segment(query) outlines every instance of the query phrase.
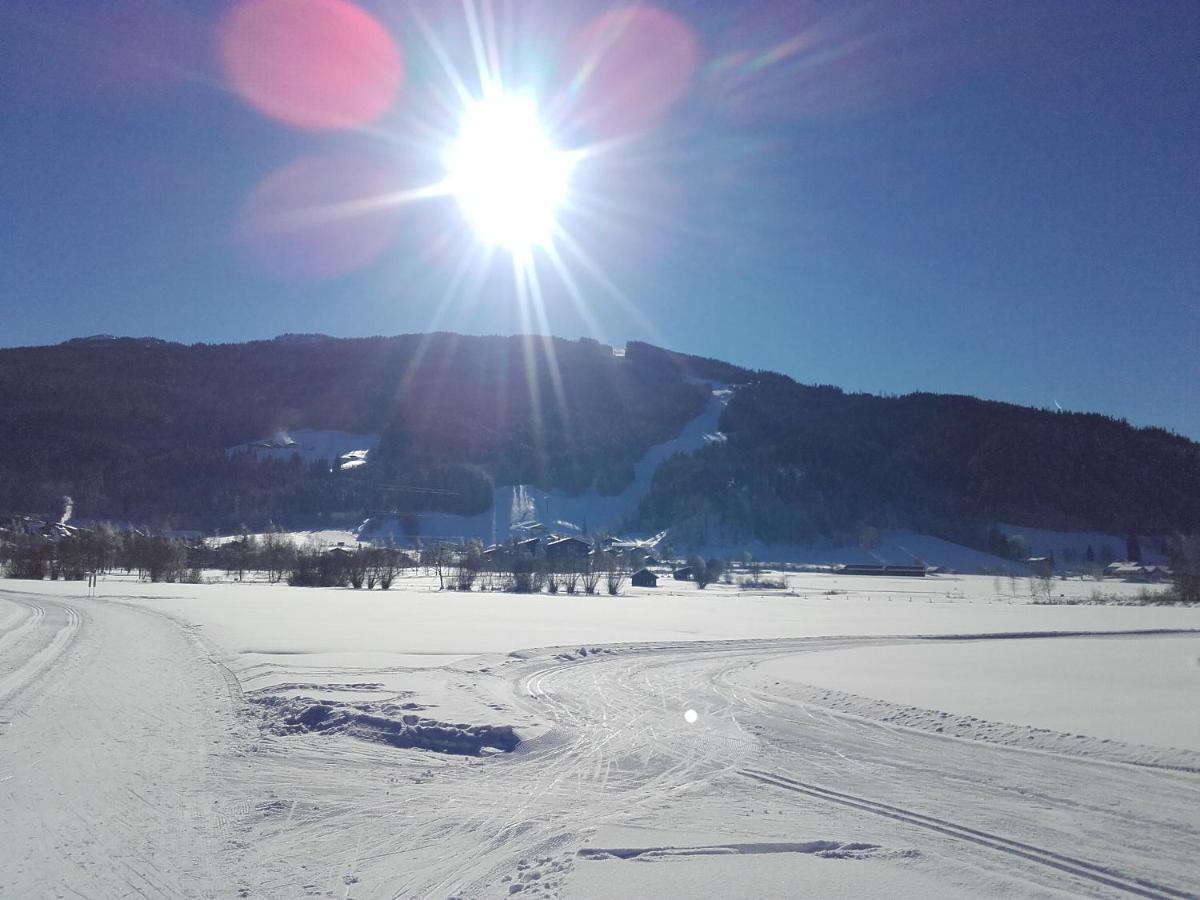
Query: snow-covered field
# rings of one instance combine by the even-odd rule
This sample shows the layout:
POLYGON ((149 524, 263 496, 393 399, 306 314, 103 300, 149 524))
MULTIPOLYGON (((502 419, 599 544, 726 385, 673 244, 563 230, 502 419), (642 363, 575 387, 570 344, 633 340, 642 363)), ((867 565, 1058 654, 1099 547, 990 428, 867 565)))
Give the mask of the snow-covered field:
MULTIPOLYGON (((388 593, 260 585, 149 585, 112 577, 89 599, 80 583, 0 582, 0 897, 487 897, 1190 896, 1200 889, 1200 610, 1176 607, 1031 605, 1025 582, 970 576, 892 579, 789 575, 789 592, 742 592, 725 585, 627 589, 620 598, 440 593, 431 578, 405 577, 388 593)), ((1053 593, 1087 598, 1096 583, 1055 581, 1053 593)), ((1104 584, 1103 590, 1136 593, 1135 586, 1104 584)))

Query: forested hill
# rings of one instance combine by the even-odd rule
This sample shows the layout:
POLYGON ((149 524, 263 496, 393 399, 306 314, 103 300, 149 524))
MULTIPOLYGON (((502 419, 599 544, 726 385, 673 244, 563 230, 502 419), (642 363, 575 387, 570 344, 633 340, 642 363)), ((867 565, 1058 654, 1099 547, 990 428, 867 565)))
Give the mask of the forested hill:
POLYGON ((976 545, 984 543, 988 523, 1000 522, 1052 529, 1151 534, 1200 531, 1200 444, 1156 428, 1138 428, 1102 415, 1050 412, 962 396, 918 393, 899 397, 847 394, 834 387, 801 385, 783 376, 760 372, 736 391, 720 422, 728 440, 662 465, 639 513, 639 524, 649 529, 673 523, 677 534, 700 542, 800 540, 820 534, 854 540, 863 528, 909 527, 976 545))
POLYGON ((0 350, 0 513, 56 512, 64 494, 75 498, 75 514, 204 529, 351 522, 376 509, 479 513, 490 508, 493 484, 527 483, 564 493, 619 493, 633 478, 633 465, 651 446, 673 437, 704 408, 712 382, 737 385, 720 425, 728 440, 663 464, 632 525, 645 528, 674 527, 680 536, 787 541, 822 535, 852 536, 864 527, 906 526, 956 538, 997 521, 1044 527, 1151 533, 1200 530, 1200 445, 1177 436, 1095 415, 1059 414, 956 396, 919 394, 887 399, 798 384, 787 378, 631 342, 622 357, 595 341, 435 334, 353 339, 298 334, 247 344, 186 346, 151 339, 89 338, 49 347, 0 350), (315 429, 381 436, 367 466, 344 472, 294 457, 269 459, 227 450, 292 429, 315 429))
POLYGON ((741 379, 746 373, 736 367, 631 343, 622 358, 596 341, 516 337, 470 337, 442 333, 354 339, 299 334, 246 344, 186 346, 153 339, 95 337, 47 347, 0 350, 0 513, 57 510, 64 494, 74 498, 76 515, 212 528, 319 521, 336 512, 352 518, 373 507, 475 513, 490 507, 492 483, 529 483, 564 492, 618 493, 633 477, 633 465, 650 446, 668 440, 701 411, 710 393, 700 379, 741 379), (330 473, 329 466, 227 453, 227 449, 301 427, 383 436, 362 471, 330 473), (387 494, 383 489, 398 482, 427 491, 387 494))

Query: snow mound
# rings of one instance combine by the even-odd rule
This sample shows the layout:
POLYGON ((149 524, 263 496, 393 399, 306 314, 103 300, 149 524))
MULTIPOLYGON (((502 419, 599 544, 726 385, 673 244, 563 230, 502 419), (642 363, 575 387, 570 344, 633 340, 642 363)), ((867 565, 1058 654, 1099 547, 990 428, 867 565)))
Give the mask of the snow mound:
POLYGON ((610 654, 615 652, 612 648, 588 647, 579 647, 579 649, 557 654, 553 658, 567 662, 587 658, 585 657, 605 654, 610 654))
POLYGON ((267 730, 284 735, 303 733, 344 734, 361 739, 403 748, 420 749, 456 755, 481 756, 496 752, 512 752, 521 741, 511 725, 486 725, 454 724, 421 717, 412 712, 415 704, 351 704, 300 697, 269 696, 251 700, 264 709, 267 730))

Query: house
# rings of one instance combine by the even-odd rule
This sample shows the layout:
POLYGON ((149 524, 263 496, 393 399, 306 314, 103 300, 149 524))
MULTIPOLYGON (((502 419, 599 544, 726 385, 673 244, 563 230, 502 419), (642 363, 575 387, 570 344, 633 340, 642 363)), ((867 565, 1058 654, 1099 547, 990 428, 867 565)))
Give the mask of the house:
POLYGON ((844 575, 884 575, 884 566, 871 564, 840 564, 834 566, 833 570, 835 574, 844 575))
POLYGON ((1144 573, 1144 568, 1140 563, 1128 561, 1117 561, 1107 565, 1104 570, 1104 577, 1121 578, 1127 580, 1141 580, 1144 573))
POLYGON ((516 541, 516 549, 517 555, 532 558, 538 557, 542 547, 542 540, 538 536, 516 541))
POLYGON ((685 566, 674 570, 672 574, 674 579, 680 581, 694 581, 695 571, 692 566, 685 566))
POLYGON ((834 574, 846 575, 899 576, 906 577, 923 577, 927 574, 925 566, 911 565, 842 564, 841 564, 834 567, 834 574))
POLYGON ((591 549, 589 543, 577 537, 561 537, 550 540, 546 543, 545 550, 547 561, 553 564, 586 559, 591 549))
POLYGON ((522 535, 527 536, 540 535, 546 533, 546 526, 540 522, 534 521, 527 521, 511 525, 510 531, 513 536, 518 536, 522 535))
POLYGON ((884 565, 884 574, 891 576, 914 577, 925 577, 927 572, 925 565, 884 565))
POLYGON ((1170 579, 1170 571, 1165 567, 1154 565, 1146 565, 1135 562, 1123 561, 1109 564, 1104 571, 1104 577, 1119 578, 1127 581, 1138 582, 1156 582, 1170 579))
POLYGON ((1048 557, 1030 557, 1024 561, 1030 568, 1035 576, 1050 577, 1053 572, 1053 561, 1048 557))
POLYGON ((646 568, 640 569, 631 576, 631 584, 636 587, 657 587, 657 575, 646 568))

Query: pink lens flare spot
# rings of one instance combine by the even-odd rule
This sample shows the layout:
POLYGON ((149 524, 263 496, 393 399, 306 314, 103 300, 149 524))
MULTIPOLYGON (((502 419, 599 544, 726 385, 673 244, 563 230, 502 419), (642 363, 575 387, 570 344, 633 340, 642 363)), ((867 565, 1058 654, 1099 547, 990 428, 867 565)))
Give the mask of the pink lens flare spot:
POLYGON ((218 58, 230 86, 243 100, 261 112, 297 128, 322 131, 354 128, 376 120, 390 107, 403 87, 404 69, 401 51, 381 24, 367 12, 345 0, 243 0, 225 16, 218 33, 218 58))
POLYGON ((569 70, 572 118, 584 129, 598 136, 611 137, 643 130, 662 117, 686 92, 698 64, 699 48, 692 30, 676 16, 650 6, 631 6, 611 10, 590 21, 578 33, 570 44, 569 70))
POLYGON ((380 159, 347 154, 304 157, 270 174, 255 189, 243 207, 236 232, 244 251, 257 268, 284 280, 313 281, 346 274, 367 265, 385 249, 395 236, 399 214, 398 204, 389 201, 398 191, 399 172, 380 159))

